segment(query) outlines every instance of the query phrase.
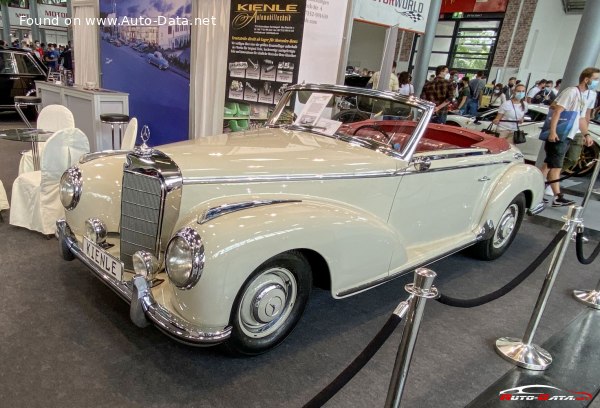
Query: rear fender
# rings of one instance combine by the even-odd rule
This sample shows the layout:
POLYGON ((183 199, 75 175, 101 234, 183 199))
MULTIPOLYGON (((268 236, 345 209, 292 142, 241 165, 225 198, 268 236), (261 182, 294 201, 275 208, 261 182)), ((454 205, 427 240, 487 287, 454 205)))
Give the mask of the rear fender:
POLYGON ((518 163, 508 168, 493 188, 479 225, 483 226, 488 220, 492 221, 496 227, 499 219, 513 199, 520 193, 525 192, 526 194, 528 209, 531 209, 541 202, 543 198, 544 186, 544 179, 542 174, 536 167, 522 163, 518 163))

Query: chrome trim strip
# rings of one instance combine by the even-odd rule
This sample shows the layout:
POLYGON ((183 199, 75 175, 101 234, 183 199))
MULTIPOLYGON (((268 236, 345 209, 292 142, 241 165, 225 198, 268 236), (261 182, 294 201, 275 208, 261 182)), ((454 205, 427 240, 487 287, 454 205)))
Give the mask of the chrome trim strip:
POLYGON ((431 168, 425 171, 413 171, 405 169, 405 170, 398 172, 398 175, 411 175, 428 173, 433 172, 437 172, 455 170, 469 168, 483 167, 486 166, 502 164, 509 164, 513 162, 509 161, 496 161, 498 162, 481 163, 475 164, 461 165, 445 167, 437 168, 431 168))
POLYGON ((479 241, 476 239, 471 242, 460 247, 447 252, 433 259, 425 261, 421 263, 398 272, 392 275, 389 275, 371 282, 365 283, 356 287, 352 288, 336 293, 336 297, 345 297, 364 290, 372 288, 393 280, 409 273, 420 267, 423 267, 438 261, 463 250, 473 245, 479 241))
POLYGON ((354 173, 309 174, 287 175, 273 175, 241 176, 207 177, 189 177, 183 179, 183 184, 186 185, 198 184, 237 183, 259 182, 296 181, 343 179, 368 178, 387 177, 398 176, 398 171, 389 171, 354 173))
MULTIPOLYGON (((141 299, 135 299, 139 301, 146 317, 160 329, 173 338, 184 343, 194 345, 210 345, 219 343, 230 337, 232 329, 230 325, 218 331, 204 331, 169 311, 156 302, 150 291, 146 291, 141 299)), ((59 246, 65 244, 69 251, 94 273, 93 274, 114 291, 125 301, 131 304, 133 297, 133 282, 121 282, 106 273, 89 260, 78 245, 75 237, 69 233, 70 229, 66 221, 62 219, 56 222, 59 246)), ((140 278, 137 274, 134 280, 140 278)))
POLYGON ((544 203, 542 202, 532 208, 527 210, 527 214, 531 216, 534 216, 541 213, 545 208, 546 207, 544 203))
POLYGON ((103 151, 95 152, 85 154, 80 158, 79 163, 82 164, 86 163, 90 161, 105 157, 115 156, 120 155, 125 155, 130 151, 124 150, 107 150, 103 151))
POLYGON ((240 211, 247 209, 277 204, 290 203, 299 203, 303 200, 256 200, 252 201, 248 201, 226 204, 219 206, 210 208, 202 213, 198 218, 198 224, 203 224, 221 216, 240 211))

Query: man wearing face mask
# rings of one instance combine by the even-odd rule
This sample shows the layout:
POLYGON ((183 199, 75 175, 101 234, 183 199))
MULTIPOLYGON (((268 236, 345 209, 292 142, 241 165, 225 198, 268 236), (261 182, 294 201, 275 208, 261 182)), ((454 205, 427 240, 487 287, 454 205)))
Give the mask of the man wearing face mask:
MULTIPOLYGON (((589 115, 589 109, 585 94, 596 90, 600 81, 600 68, 590 67, 583 70, 579 78, 579 86, 566 88, 556 99, 552 106, 553 112, 550 124, 550 132, 544 147, 546 154, 542 171, 548 180, 554 180, 559 178, 567 150, 571 141, 580 130, 583 135, 583 142, 586 146, 590 146, 594 143, 588 131, 589 115), (560 116, 563 111, 572 111, 577 113, 573 127, 565 139, 561 141, 556 131, 560 116)), ((553 207, 567 206, 573 204, 572 200, 566 199, 560 191, 560 184, 558 182, 550 184, 554 197, 552 203, 553 207)))
POLYGON ((511 77, 508 82, 506 86, 504 86, 503 90, 502 90, 507 100, 511 99, 513 90, 516 82, 516 77, 511 77))
POLYGON ((436 76, 433 80, 426 83, 423 88, 421 98, 427 100, 436 104, 435 115, 431 120, 432 123, 436 123, 445 124, 448 110, 448 106, 454 98, 454 86, 450 80, 450 74, 447 66, 438 66, 436 69, 436 76))

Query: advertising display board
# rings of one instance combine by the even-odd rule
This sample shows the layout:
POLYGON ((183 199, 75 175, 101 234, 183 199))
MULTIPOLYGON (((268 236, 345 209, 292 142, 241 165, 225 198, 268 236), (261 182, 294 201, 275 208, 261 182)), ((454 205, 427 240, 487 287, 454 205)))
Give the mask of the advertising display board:
POLYGON ((430 0, 382 0, 378 1, 368 0, 356 0, 354 4, 353 15, 354 19, 386 26, 393 26, 397 25, 401 30, 425 33, 426 22, 429 12, 430 4, 430 0))
POLYGON ((285 88, 290 85, 297 83, 302 45, 306 0, 273 3, 256 0, 231 0, 231 15, 227 66, 225 124, 229 126, 231 131, 244 130, 250 127, 249 119, 262 120, 266 119, 269 109, 279 102, 285 88))
POLYGON ((300 61, 299 82, 332 84, 336 83, 343 44, 344 33, 348 2, 339 2, 335 0, 306 0, 306 12, 302 48, 302 53, 300 61))
POLYGON ((191 0, 167 0, 159 2, 148 0, 122 0, 118 2, 110 0, 100 0, 101 27, 100 56, 103 87, 129 93, 129 105, 130 116, 138 119, 139 126, 148 125, 151 132, 150 144, 154 146, 189 139, 189 113, 191 24, 185 22, 191 17, 191 0))

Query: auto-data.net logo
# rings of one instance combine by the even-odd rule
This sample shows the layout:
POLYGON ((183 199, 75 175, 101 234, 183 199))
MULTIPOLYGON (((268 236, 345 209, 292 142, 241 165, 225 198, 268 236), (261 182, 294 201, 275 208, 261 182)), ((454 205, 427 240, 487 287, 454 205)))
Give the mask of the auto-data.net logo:
POLYGON ((559 388, 551 386, 534 384, 535 385, 527 385, 504 390, 499 392, 499 399, 502 401, 592 401, 593 395, 587 392, 571 391, 563 390, 559 388))

